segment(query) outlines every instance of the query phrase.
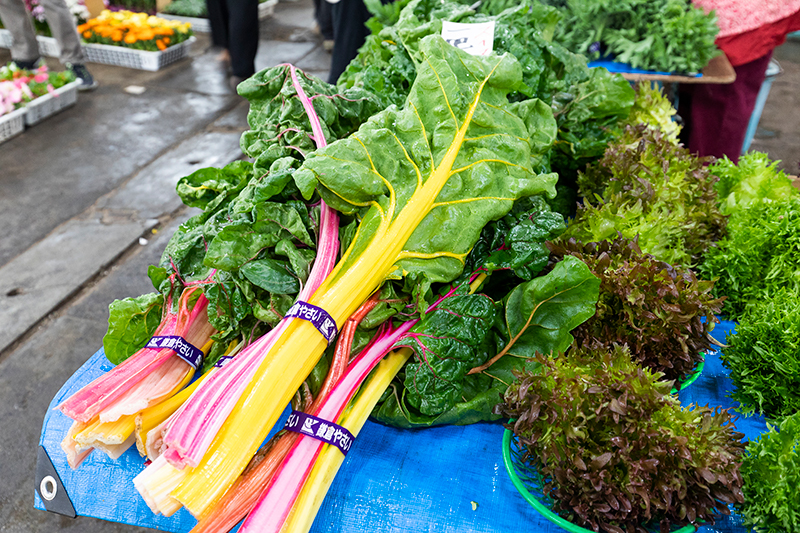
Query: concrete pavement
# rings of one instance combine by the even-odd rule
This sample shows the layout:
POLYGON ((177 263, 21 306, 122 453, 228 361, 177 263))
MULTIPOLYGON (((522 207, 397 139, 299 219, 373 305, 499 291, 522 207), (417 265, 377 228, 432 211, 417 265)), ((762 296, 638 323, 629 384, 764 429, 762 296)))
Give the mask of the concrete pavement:
MULTIPOLYGON (((164 246, 178 225, 194 213, 182 204, 173 190, 178 179, 202 167, 221 167, 242 156, 238 138, 247 128, 247 102, 231 91, 208 34, 199 34, 190 58, 153 73, 95 64, 87 64, 101 85, 95 92, 79 94, 77 104, 0 146, 0 225, 5 228, 0 243, 0 423, 0 533, 24 533, 59 531, 119 533, 151 530, 86 518, 71 519, 33 509, 33 480, 37 446, 43 417, 54 394, 100 345, 106 329, 108 304, 116 299, 139 295, 153 290, 146 275, 148 265, 157 264, 164 246), (141 95, 126 92, 132 85, 145 88, 141 95)), ((257 69, 288 62, 325 79, 331 60, 314 31, 312 0, 278 3, 273 16, 262 22, 257 69)), ((0 65, 11 59, 7 50, 0 48, 0 65)), ((53 69, 61 68, 55 59, 46 60, 53 69)))
MULTIPOLYGON (((78 104, 0 146, 0 223, 5 228, 0 244, 0 431, 0 533, 66 531, 118 533, 150 530, 85 518, 69 519, 33 509, 33 474, 41 421, 53 396, 71 374, 101 346, 110 301, 151 291, 146 266, 157 263, 165 244, 178 225, 192 214, 173 193, 177 179, 201 167, 221 166, 241 156, 237 139, 246 126, 247 103, 230 91, 207 35, 200 34, 189 59, 153 73, 89 64, 101 85, 95 93, 80 94, 78 104), (146 88, 138 96, 125 91, 132 85, 146 88)), ((783 168, 796 175, 800 158, 800 43, 790 41, 776 54, 785 71, 775 81, 762 117, 761 130, 751 146, 784 161, 783 168)), ((289 61, 325 80, 331 57, 321 47, 321 38, 313 34, 312 0, 279 3, 273 17, 263 23, 257 66, 261 68, 289 61)), ((0 49, 0 64, 11 58, 7 51, 0 49)))

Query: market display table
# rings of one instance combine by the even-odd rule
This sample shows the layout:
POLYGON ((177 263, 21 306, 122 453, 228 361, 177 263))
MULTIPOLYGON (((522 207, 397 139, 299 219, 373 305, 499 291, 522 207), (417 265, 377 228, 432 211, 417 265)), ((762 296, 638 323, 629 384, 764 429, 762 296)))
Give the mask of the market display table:
MULTIPOLYGON (((498 422, 415 430, 399 430, 368 421, 351 449, 322 506, 312 529, 314 533, 399 532, 476 533, 524 531, 547 533, 564 531, 539 515, 517 492, 504 469, 501 448, 503 428, 498 422)), ((115 462, 99 451, 92 453, 77 470, 71 470, 59 445, 72 421, 54 408, 64 399, 111 367, 100 349, 65 384, 53 400, 44 421, 37 470, 35 507, 73 516, 87 516, 173 532, 188 532, 196 522, 185 509, 168 518, 153 515, 134 488, 131 480, 144 468, 144 461, 133 447, 115 462)), ((679 395, 683 405, 693 403, 731 408, 734 404, 727 396, 732 384, 716 352, 707 357, 704 373, 698 380, 679 395)), ((746 533, 740 517, 722 517, 715 526, 700 528, 701 533, 746 533)), ((767 429, 762 417, 740 418, 736 422, 736 428, 752 440, 767 429)), ((724 321, 716 327, 712 335, 722 343, 735 324, 724 321)), ((287 411, 277 425, 282 427, 287 411)))

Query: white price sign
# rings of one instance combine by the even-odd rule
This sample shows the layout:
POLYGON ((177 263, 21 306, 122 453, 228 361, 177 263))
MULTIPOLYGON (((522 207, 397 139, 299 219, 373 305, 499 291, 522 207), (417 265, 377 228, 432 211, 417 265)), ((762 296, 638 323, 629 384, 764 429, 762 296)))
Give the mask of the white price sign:
POLYGON ((449 43, 473 55, 487 55, 491 53, 493 48, 495 21, 480 23, 468 24, 445 21, 443 21, 442 36, 449 43))

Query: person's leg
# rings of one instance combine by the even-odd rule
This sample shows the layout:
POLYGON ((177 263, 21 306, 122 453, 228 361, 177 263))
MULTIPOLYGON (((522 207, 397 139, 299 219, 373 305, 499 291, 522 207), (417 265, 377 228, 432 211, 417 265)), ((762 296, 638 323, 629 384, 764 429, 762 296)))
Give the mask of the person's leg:
POLYGON ((58 43, 61 49, 60 58, 61 63, 77 65, 85 63, 86 59, 81 44, 74 20, 72 15, 64 0, 40 0, 40 4, 44 9, 45 17, 54 37, 58 43))
POLYGON ((224 0, 206 0, 209 22, 210 22, 212 41, 213 45, 224 49, 228 49, 228 14, 226 4, 224 0))
POLYGON ((14 41, 11 51, 12 59, 16 62, 28 63, 31 64, 39 59, 40 55, 33 25, 31 20, 28 14, 23 0, 0 0, 0 20, 2 20, 4 27, 10 31, 14 41))
POLYGON ((333 41, 333 30, 331 14, 331 4, 325 0, 320 0, 320 5, 316 12, 316 17, 320 32, 325 40, 333 41))
POLYGON ((692 153, 697 153, 701 156, 714 156, 718 158, 726 156, 734 162, 738 161, 744 141, 748 124, 772 54, 770 53, 749 63, 733 68, 736 72, 736 81, 731 84, 696 84, 691 91, 690 129, 687 146, 692 153))
POLYGON ((230 52, 232 76, 236 78, 245 79, 255 74, 255 59, 258 47, 259 35, 258 0, 227 0, 229 19, 228 25, 229 37, 228 48, 230 52))
POLYGON ((342 0, 335 4, 332 4, 331 9, 334 39, 334 45, 332 53, 331 69, 328 83, 335 84, 350 62, 357 56, 358 50, 364 43, 367 37, 372 32, 364 25, 371 16, 362 0, 342 0))

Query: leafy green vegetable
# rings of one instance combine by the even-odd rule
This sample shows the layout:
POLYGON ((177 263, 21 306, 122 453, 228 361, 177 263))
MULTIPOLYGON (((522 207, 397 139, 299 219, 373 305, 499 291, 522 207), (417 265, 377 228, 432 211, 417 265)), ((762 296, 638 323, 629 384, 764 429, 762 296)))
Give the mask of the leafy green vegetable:
POLYGON ((507 426, 517 435, 528 460, 545 479, 544 492, 553 499, 555 511, 579 526, 610 533, 645 532, 645 525, 661 526, 661 531, 669 531, 672 525, 713 523, 717 513, 729 514, 728 504, 742 502, 739 462, 744 447, 727 411, 714 412, 707 407, 693 406, 682 408, 677 398, 669 395, 670 382, 660 381, 661 375, 641 368, 631 360, 627 348, 616 345, 609 348, 590 349, 574 347, 567 355, 556 358, 538 357, 541 368, 533 372, 517 373, 517 380, 509 387, 497 412, 513 419, 507 426))
MULTIPOLYGON (((238 86, 238 93, 249 101, 248 123, 251 129, 242 135, 241 146, 244 153, 254 159, 253 167, 256 176, 261 177, 275 170, 273 163, 284 158, 291 158, 302 161, 317 148, 308 115, 293 83, 292 68, 288 65, 280 65, 258 72, 238 86)), ((329 143, 353 133, 362 122, 382 108, 375 95, 360 89, 349 90, 340 93, 337 88, 297 69, 296 76, 299 84, 307 96, 312 100, 315 111, 319 117, 325 140, 329 143)))
POLYGON ((491 411, 513 377, 512 371, 537 366, 532 357, 536 352, 550 354, 565 350, 572 342, 571 330, 594 313, 598 281, 580 260, 568 257, 548 274, 516 287, 505 304, 505 324, 497 305, 485 293, 451 297, 426 316, 399 345, 412 347, 416 357, 408 363, 373 413, 378 420, 399 427, 415 427, 445 424, 466 424, 499 418, 491 411), (473 370, 489 361, 491 365, 479 372, 473 370), (506 355, 495 361, 497 352, 506 355))
MULTIPOLYGON (((634 99, 634 93, 627 81, 602 69, 589 69, 583 56, 577 55, 550 41, 557 17, 555 10, 534 2, 521 2, 512 8, 499 12, 488 6, 486 11, 477 14, 464 4, 453 1, 413 0, 401 11, 397 24, 383 28, 378 34, 371 35, 339 80, 341 88, 360 87, 381 96, 383 106, 402 105, 416 75, 415 66, 419 64, 419 40, 426 35, 440 34, 443 20, 465 23, 495 21, 494 49, 499 53, 508 52, 518 59, 522 67, 522 83, 511 96, 512 100, 540 99, 552 108, 558 127, 557 140, 549 162, 546 158, 540 159, 541 171, 556 170, 567 184, 560 187, 566 193, 573 187, 577 170, 600 156, 617 131, 616 122, 627 116, 634 99)), ((570 214, 574 209, 574 192, 558 201, 558 211, 570 214)))
POLYGON ((626 128, 626 133, 607 149, 605 155, 597 164, 589 166, 578 178, 578 183, 585 200, 565 235, 587 242, 615 239, 619 233, 628 240, 637 237, 641 250, 665 262, 689 267, 700 263, 706 253, 722 235, 726 221, 718 209, 714 184, 716 180, 703 165, 704 161, 689 153, 688 149, 672 144, 660 131, 641 125, 626 128))
POLYGON ((737 212, 745 209, 754 202, 766 202, 779 201, 789 198, 798 196, 798 191, 793 185, 791 180, 777 166, 780 161, 771 161, 766 153, 752 151, 739 157, 738 165, 734 163, 726 156, 712 164, 709 168, 710 172, 718 176, 719 180, 715 186, 719 198, 720 210, 724 215, 736 215, 737 212))
POLYGON ((727 227, 728 235, 717 243, 716 247, 710 249, 699 269, 702 276, 717 279, 715 286, 716 293, 727 297, 723 311, 731 321, 739 319, 748 307, 758 302, 770 299, 784 288, 800 295, 800 197, 793 195, 783 200, 766 203, 758 202, 732 216, 727 227))
POLYGON ((784 419, 777 427, 769 426, 767 432, 748 444, 741 468, 741 475, 743 479, 744 503, 739 507, 745 518, 744 525, 752 528, 758 533, 800 533, 800 451, 800 412, 784 419))
POLYGON ((754 303, 740 318, 735 334, 728 335, 722 357, 723 364, 730 370, 730 376, 736 388, 731 392, 731 397, 741 403, 739 410, 746 414, 757 412, 768 417, 788 416, 800 411, 800 309, 797 292, 781 290, 768 299, 754 303))
POLYGON ((187 17, 202 18, 208 18, 208 12, 206 2, 202 0, 173 0, 164 6, 162 11, 169 14, 187 17))
POLYGON ((677 111, 659 86, 652 82, 639 82, 636 86, 636 98, 629 115, 623 124, 634 126, 638 124, 645 124, 652 128, 659 129, 666 139, 674 145, 678 145, 678 137, 681 127, 674 118, 677 111))
POLYGON ((145 345, 161 321, 164 296, 160 293, 148 293, 135 298, 128 298, 116 300, 109 305, 109 327, 103 338, 103 347, 106 358, 114 365, 119 364, 145 345))
POLYGON ((600 280, 600 293, 596 314, 572 332, 578 346, 612 349, 613 344, 627 344, 635 361, 653 372, 660 372, 669 380, 681 381, 693 371, 711 345, 710 332, 717 321, 716 316, 723 302, 710 295, 714 282, 698 280, 693 271, 672 266, 641 252, 634 241, 619 238, 611 242, 583 244, 573 239, 556 241, 550 245, 553 261, 570 255, 581 259, 600 280))
POLYGON ((486 225, 467 259, 468 272, 480 269, 492 272, 500 270, 510 270, 517 278, 527 281, 538 275, 548 262, 550 252, 544 242, 554 239, 562 234, 566 227, 562 216, 551 211, 544 198, 539 195, 518 200, 511 211, 503 217, 486 225))
POLYGON ((714 13, 705 14, 701 8, 693 6, 689 0, 568 0, 541 0, 547 4, 558 5, 564 17, 556 32, 556 40, 574 52, 586 55, 594 59, 610 54, 616 61, 629 64, 635 68, 682 73, 697 72, 706 66, 711 59, 720 53, 714 42, 719 30, 714 13))
POLYGON ((393 270, 388 279, 396 279, 407 274, 424 274, 432 282, 449 282, 461 274, 465 258, 487 222, 505 215, 518 198, 543 193, 554 196, 555 174, 541 174, 530 167, 531 154, 548 148, 530 140, 529 124, 547 120, 548 111, 538 106, 517 107, 517 116, 506 111, 506 93, 518 85, 521 75, 519 63, 510 55, 482 57, 471 56, 446 43, 441 37, 432 35, 421 39, 420 49, 427 66, 420 71, 405 107, 400 110, 392 106, 373 116, 354 135, 316 151, 292 177, 307 198, 316 190, 327 204, 343 214, 357 216, 361 221, 358 231, 339 267, 329 280, 332 284, 371 246, 376 248, 379 236, 409 218, 424 215, 418 225, 406 225, 402 231, 410 232, 397 261, 393 255, 382 259, 392 262, 393 270), (537 121, 525 116, 532 113, 544 114, 537 121))

